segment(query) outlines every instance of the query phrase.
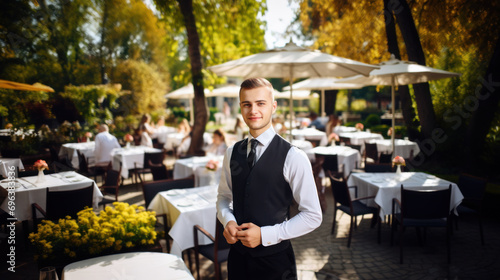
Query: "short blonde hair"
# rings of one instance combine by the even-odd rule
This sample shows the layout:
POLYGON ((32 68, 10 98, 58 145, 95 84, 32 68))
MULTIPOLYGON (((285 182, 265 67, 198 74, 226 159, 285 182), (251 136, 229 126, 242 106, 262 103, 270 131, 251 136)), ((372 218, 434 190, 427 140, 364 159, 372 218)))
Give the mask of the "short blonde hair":
POLYGON ((266 87, 270 90, 272 97, 273 102, 274 100, 274 89, 272 85, 267 79, 263 78, 249 78, 242 82, 239 93, 241 96, 241 93, 245 90, 257 88, 262 87, 266 87))

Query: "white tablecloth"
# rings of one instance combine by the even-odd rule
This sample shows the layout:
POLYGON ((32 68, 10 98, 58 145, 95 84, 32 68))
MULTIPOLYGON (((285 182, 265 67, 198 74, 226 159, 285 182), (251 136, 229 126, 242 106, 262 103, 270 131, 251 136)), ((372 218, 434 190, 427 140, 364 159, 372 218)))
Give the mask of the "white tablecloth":
MULTIPOLYGON (((399 139, 395 139, 395 152, 393 156, 399 155, 406 159, 410 158, 411 151, 413 150, 413 156, 419 155, 420 150, 418 144, 414 142, 407 140, 399 139)), ((377 149, 379 153, 392 153, 392 141, 389 139, 382 140, 370 140, 369 143, 377 143, 377 149)))
POLYGON ((15 172, 12 167, 18 167, 20 171, 21 170, 25 168, 24 167, 20 158, 0 158, 0 176, 2 176, 6 178, 8 177, 8 173, 13 171, 15 172))
MULTIPOLYGON (((98 204, 102 199, 103 196, 95 182, 88 178, 73 171, 44 175, 45 182, 36 184, 37 176, 33 176, 18 178, 17 181, 15 193, 15 217, 20 221, 32 219, 32 211, 31 204, 36 203, 44 209, 46 208, 46 188, 51 188, 52 191, 79 189, 83 187, 88 187, 91 182, 94 186, 93 198, 94 208, 98 209, 98 204)), ((3 210, 8 211, 7 198, 0 206, 3 210)), ((0 185, 5 188, 8 187, 8 180, 4 180, 0 185)))
MULTIPOLYGON (((74 168, 78 169, 79 167, 79 161, 77 153, 77 149, 78 150, 88 159, 89 158, 94 158, 95 142, 93 141, 90 142, 72 143, 66 143, 61 146, 59 153, 59 157, 67 156, 71 163, 74 168)), ((90 163, 88 160, 87 161, 90 163)))
POLYGON ((361 145, 361 153, 365 152, 364 151, 364 146, 365 142, 367 142, 371 140, 375 140, 377 139, 382 140, 384 139, 382 135, 381 134, 373 133, 362 131, 359 131, 355 132, 347 132, 339 133, 339 136, 349 138, 351 143, 352 144, 357 145, 361 145))
POLYGON ((327 145, 327 137, 325 132, 318 130, 314 128, 305 128, 301 129, 296 129, 292 130, 292 134, 295 140, 296 139, 315 140, 319 140, 320 142, 320 146, 324 146, 327 145))
POLYGON ((154 252, 135 252, 129 253, 116 254, 93 258, 80 261, 65 266, 62 273, 62 280, 109 280, 118 279, 122 280, 131 279, 162 279, 166 280, 195 279, 192 275, 181 258, 170 254, 154 252))
POLYGON ((396 198, 400 199, 401 187, 400 189, 402 183, 405 188, 417 188, 421 187, 432 188, 447 188, 451 183, 452 187, 450 206, 450 211, 456 208, 462 201, 464 197, 456 184, 439 178, 433 175, 429 175, 425 173, 417 172, 402 172, 399 178, 396 173, 352 173, 347 182, 348 186, 358 186, 358 197, 375 196, 375 203, 380 206, 380 214, 381 218, 392 213, 392 199, 396 198))
POLYGON ((151 136, 152 139, 157 139, 159 143, 165 144, 168 136, 169 134, 176 133, 177 129, 174 127, 163 126, 155 129, 155 131, 151 136))
MULTIPOLYGON (((324 147, 316 147, 311 150, 312 155, 315 161, 315 154, 322 155, 337 155, 339 167, 339 171, 343 164, 344 166, 344 176, 348 176, 352 170, 356 168, 356 163, 361 163, 361 156, 358 150, 345 146, 328 146, 324 147)), ((322 169, 318 177, 325 177, 324 172, 322 169)))
POLYGON ((338 126, 336 126, 333 130, 333 132, 337 134, 351 132, 355 132, 358 130, 354 127, 338 126))
MULTIPOLYGON (((167 218, 171 229, 169 233, 173 240, 171 249, 171 253, 176 255, 181 256, 183 250, 194 247, 193 226, 198 225, 204 228, 215 237, 216 212, 217 186, 203 186, 203 187, 183 189, 176 189, 158 193, 153 199, 150 204, 149 209, 154 211, 158 214, 167 214, 167 218)), ((210 244, 211 240, 199 234, 199 244, 210 244)))
POLYGON ((121 176, 124 178, 129 178, 129 169, 134 169, 137 165, 137 168, 142 168, 144 163, 144 152, 161 152, 161 149, 152 148, 144 146, 132 146, 129 148, 123 148, 113 149, 111 153, 113 160, 112 159, 113 170, 119 170, 120 166, 119 166, 121 162, 122 166, 121 176))
POLYGON ((182 159, 177 159, 174 164, 173 171, 173 179, 180 179, 192 176, 195 172, 198 167, 205 167, 209 160, 212 159, 219 161, 218 171, 222 167, 223 157, 225 156, 205 156, 203 157, 193 157, 182 159))

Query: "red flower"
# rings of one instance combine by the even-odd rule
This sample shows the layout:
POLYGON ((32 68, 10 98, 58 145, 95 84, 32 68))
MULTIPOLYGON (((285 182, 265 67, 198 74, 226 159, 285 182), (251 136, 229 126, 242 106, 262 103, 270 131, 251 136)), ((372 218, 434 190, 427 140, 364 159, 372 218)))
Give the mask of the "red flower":
POLYGON ((34 164, 34 167, 38 169, 40 172, 40 170, 49 169, 48 164, 47 165, 46 161, 39 159, 41 160, 37 160, 34 164))

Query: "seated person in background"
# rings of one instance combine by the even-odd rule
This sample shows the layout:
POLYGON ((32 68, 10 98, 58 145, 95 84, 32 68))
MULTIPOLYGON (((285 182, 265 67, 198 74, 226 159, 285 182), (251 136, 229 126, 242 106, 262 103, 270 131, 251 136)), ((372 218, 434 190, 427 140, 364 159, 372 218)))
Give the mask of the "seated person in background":
POLYGON ((313 112, 311 112, 310 115, 311 122, 308 127, 314 127, 319 130, 324 131, 325 131, 325 126, 318 118, 317 114, 313 112))
POLYGON ((110 162, 112 157, 111 156, 111 151, 115 148, 120 148, 117 138, 109 133, 109 127, 105 124, 101 124, 99 127, 99 132, 95 138, 95 146, 94 155, 97 165, 103 165, 110 162))
POLYGON ((220 155, 224 155, 227 149, 227 146, 225 138, 225 132, 220 128, 216 130, 215 130, 212 137, 213 141, 204 151, 208 154, 220 155))
POLYGON ((338 116, 334 114, 330 114, 332 115, 329 115, 329 119, 326 125, 325 131, 327 135, 329 135, 334 132, 335 127, 338 125, 339 121, 338 116))
POLYGON ((191 131, 191 127, 187 119, 182 119, 181 123, 178 126, 177 130, 179 133, 183 133, 186 137, 191 131))
POLYGON ((191 141, 191 134, 193 133, 190 133, 182 139, 180 144, 177 148, 176 154, 178 158, 179 157, 187 154, 191 141))
POLYGON ((140 145, 142 146, 151 147, 151 148, 153 147, 153 143, 149 133, 148 132, 144 126, 143 126, 138 129, 141 138, 140 145))

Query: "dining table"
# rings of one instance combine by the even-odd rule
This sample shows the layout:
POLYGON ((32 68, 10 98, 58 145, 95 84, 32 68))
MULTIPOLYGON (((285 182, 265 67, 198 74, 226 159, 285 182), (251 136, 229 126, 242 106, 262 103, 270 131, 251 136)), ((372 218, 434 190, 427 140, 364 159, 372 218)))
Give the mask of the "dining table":
POLYGON ((365 142, 367 142, 371 140, 382 140, 384 139, 382 135, 377 133, 373 133, 366 131, 356 131, 354 132, 342 132, 338 134, 341 137, 349 138, 350 139, 350 143, 354 145, 360 145, 361 147, 361 153, 365 152, 364 151, 364 146, 365 142))
MULTIPOLYGON (((347 146, 336 145, 334 146, 321 146, 313 148, 309 153, 313 159, 312 162, 315 162, 317 155, 337 155, 339 170, 342 170, 346 178, 357 166, 357 164, 361 162, 361 155, 359 151, 355 149, 351 148, 347 146)), ((324 171, 322 169, 318 176, 322 178, 325 177, 324 171)))
POLYGON ((167 138, 169 134, 176 133, 177 131, 178 130, 174 127, 165 126, 161 126, 156 128, 155 129, 151 136, 152 139, 157 139, 159 143, 165 144, 167 142, 167 138))
MULTIPOLYGON (((93 197, 93 205, 94 209, 98 209, 98 203, 102 200, 103 196, 97 185, 93 180, 74 171, 69 171, 43 175, 43 182, 39 182, 38 176, 21 177, 14 180, 7 179, 0 181, 0 186, 6 188, 6 189, 14 183, 15 189, 15 207, 14 216, 19 221, 32 220, 32 204, 36 203, 42 207, 42 209, 46 209, 46 189, 50 187, 50 191, 63 191, 83 188, 93 184, 94 188, 93 197)), ((1 209, 8 211, 8 198, 0 206, 1 209)))
POLYGON ((142 168, 144 164, 144 154, 147 152, 161 152, 162 150, 145 146, 132 146, 128 147, 116 148, 111 151, 112 159, 112 165, 114 170, 119 170, 121 165, 121 177, 125 179, 129 177, 129 170, 136 168, 142 168))
POLYGON ((457 184, 440 178, 434 175, 428 174, 421 172, 403 172, 400 174, 393 172, 387 172, 383 173, 352 173, 349 177, 347 181, 348 186, 357 186, 358 192, 358 197, 375 196, 374 203, 380 207, 380 216, 383 220, 386 215, 390 215, 392 211, 392 204, 393 198, 401 199, 401 185, 409 189, 440 189, 447 188, 451 183, 452 189, 451 188, 450 211, 456 211, 456 207, 461 203, 464 197, 457 185, 457 184))
POLYGON ((402 157, 408 159, 417 155, 420 153, 420 149, 417 143, 409 140, 403 139, 395 139, 395 150, 393 154, 392 147, 392 141, 389 139, 373 139, 368 141, 368 143, 373 143, 377 144, 377 151, 380 153, 386 153, 391 154, 391 153, 395 156, 397 155, 402 157))
POLYGON ((203 156, 197 156, 186 158, 176 160, 173 167, 173 179, 180 179, 189 177, 195 175, 195 181, 197 176, 201 176, 205 175, 207 176, 211 176, 209 173, 203 172, 203 169, 206 169, 206 165, 210 160, 214 160, 218 162, 218 166, 216 171, 218 172, 220 177, 220 172, 222 165, 224 157, 223 155, 209 155, 203 156))
POLYGON ((319 141, 319 146, 323 146, 327 145, 328 141, 326 133, 315 128, 304 128, 300 129, 296 129, 292 130, 292 135, 294 139, 301 139, 306 140, 319 141))
MULTIPOLYGON (((213 236, 215 236, 216 218, 217 185, 203 186, 195 188, 179 189, 175 189, 158 193, 151 202, 148 209, 154 211, 159 215, 166 215, 168 224, 171 228, 168 233, 173 240, 170 253, 178 256, 182 256, 182 251, 194 247, 194 242, 193 225, 199 225, 208 231, 213 236)), ((203 245, 212 243, 212 241, 203 235, 199 235, 199 244, 203 245)))
POLYGON ((21 159, 19 158, 1 158, 0 156, 0 177, 8 178, 9 172, 15 171, 14 170, 16 166, 19 170, 25 169, 21 159))
MULTIPOLYGON (((71 143, 66 143, 62 145, 60 149, 58 154, 59 158, 67 157, 70 162, 75 169, 79 169, 79 159, 77 153, 79 151, 88 159, 94 158, 95 144, 94 140, 89 142, 71 143)), ((92 165, 90 161, 88 165, 92 165)))
POLYGON ((193 276, 180 257, 172 254, 156 252, 131 252, 129 253, 122 253, 103 256, 78 261, 67 265, 63 268, 61 280, 101 280, 118 279, 122 280, 131 279, 172 280, 194 280, 193 276))

